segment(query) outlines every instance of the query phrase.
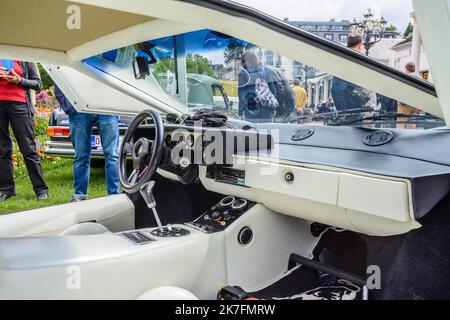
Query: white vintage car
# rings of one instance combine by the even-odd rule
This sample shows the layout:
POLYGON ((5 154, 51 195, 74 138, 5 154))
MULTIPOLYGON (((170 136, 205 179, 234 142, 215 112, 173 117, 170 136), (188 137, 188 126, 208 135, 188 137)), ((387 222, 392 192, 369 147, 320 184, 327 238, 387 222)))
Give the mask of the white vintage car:
MULTIPOLYGON (((435 85, 393 69, 370 58, 243 5, 220 0, 145 0, 123 1, 99 0, 4 0, 1 12, 0 52, 1 58, 41 62, 79 112, 131 115, 136 117, 122 140, 120 152, 120 176, 124 194, 0 216, 0 299, 217 299, 371 299, 427 299, 450 298, 450 231, 450 132, 444 124, 450 120, 449 0, 413 0, 413 4, 435 85), (241 64, 241 57, 258 56, 260 47, 275 52, 280 61, 297 61, 423 111, 418 115, 407 115, 370 108, 357 112, 345 110, 319 115, 262 119, 257 116, 266 106, 251 108, 243 102, 248 97, 234 96, 239 103, 237 114, 227 114, 228 120, 210 111, 198 118, 192 116, 187 102, 191 100, 187 73, 208 74, 210 67, 216 77, 235 82, 238 91, 253 95, 251 67, 241 64), (9 12, 20 12, 20 23, 16 24, 9 12)), ((318 95, 328 96, 330 87, 317 87, 318 95)), ((255 63, 257 67, 274 72, 274 68, 255 63)), ((261 75, 263 85, 272 85, 261 75)))

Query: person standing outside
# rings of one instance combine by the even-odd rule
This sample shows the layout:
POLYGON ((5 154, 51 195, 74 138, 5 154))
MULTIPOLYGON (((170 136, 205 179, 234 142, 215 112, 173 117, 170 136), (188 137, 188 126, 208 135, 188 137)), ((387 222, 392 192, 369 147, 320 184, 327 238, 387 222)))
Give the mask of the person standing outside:
POLYGON ((118 162, 119 156, 118 152, 119 144, 119 121, 118 116, 106 115, 100 115, 76 112, 76 110, 57 85, 55 85, 55 96, 64 112, 68 115, 69 119, 71 139, 75 152, 75 156, 73 164, 74 178, 74 193, 72 197, 72 202, 77 202, 87 200, 90 173, 91 143, 92 130, 94 125, 98 128, 105 160, 105 168, 107 191, 109 195, 120 193, 120 186, 118 174, 118 162))
POLYGON ((14 179, 13 157, 13 148, 9 130, 10 125, 25 161, 29 177, 38 200, 44 200, 48 199, 48 187, 44 180, 40 156, 36 148, 34 125, 34 108, 31 95, 31 90, 42 90, 42 83, 37 65, 34 63, 2 59, 0 62, 0 203, 16 195, 14 179))
MULTIPOLYGON (((331 93, 332 97, 337 110, 360 109, 360 108, 369 107, 376 108, 376 97, 375 93, 359 86, 337 77, 334 76, 331 93)), ((351 34, 348 36, 347 47, 357 52, 362 54, 364 50, 364 45, 361 34, 351 34)))
POLYGON ((245 120, 254 123, 272 123, 276 110, 275 104, 278 104, 277 97, 277 91, 275 82, 279 80, 273 70, 265 67, 257 57, 252 48, 246 50, 241 59, 241 70, 238 76, 238 93, 239 101, 238 114, 241 119, 245 117, 245 120), (263 101, 259 96, 258 87, 263 88, 267 98, 263 101))
MULTIPOLYGON (((411 115, 415 115, 419 114, 420 110, 404 103, 400 102, 398 105, 398 113, 402 114, 411 115)), ((416 71, 416 67, 414 63, 412 62, 408 62, 405 66, 405 73, 415 76, 417 76, 416 71)), ((396 128, 405 129, 415 129, 417 125, 413 124, 410 124, 398 123, 396 128)), ((402 122, 407 122, 409 118, 398 118, 397 121, 402 122)))
POLYGON ((295 97, 295 110, 298 116, 302 116, 303 114, 303 108, 306 107, 308 100, 308 96, 306 91, 300 84, 300 79, 296 78, 294 80, 294 85, 292 89, 295 97))

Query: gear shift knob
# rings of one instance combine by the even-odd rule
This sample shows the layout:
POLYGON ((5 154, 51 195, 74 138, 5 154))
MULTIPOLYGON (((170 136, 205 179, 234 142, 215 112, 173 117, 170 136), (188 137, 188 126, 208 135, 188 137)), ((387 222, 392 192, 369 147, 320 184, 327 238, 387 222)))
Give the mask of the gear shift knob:
POLYGON ((155 185, 155 181, 151 180, 142 185, 140 189, 140 192, 148 207, 151 208, 155 208, 156 206, 156 201, 153 195, 153 192, 152 192, 155 185))
POLYGON ((156 201, 152 192, 155 185, 155 181, 151 180, 141 186, 140 191, 140 192, 148 207, 148 208, 152 209, 154 217, 161 232, 163 231, 162 223, 161 222, 158 214, 156 210, 156 201))

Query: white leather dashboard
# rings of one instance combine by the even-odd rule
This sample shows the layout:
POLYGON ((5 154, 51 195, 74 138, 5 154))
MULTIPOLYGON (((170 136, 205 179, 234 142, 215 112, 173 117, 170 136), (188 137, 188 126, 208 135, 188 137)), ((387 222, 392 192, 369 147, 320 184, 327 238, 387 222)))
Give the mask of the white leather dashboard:
POLYGON ((404 233, 421 226, 413 217, 411 190, 409 180, 367 174, 336 168, 307 164, 300 165, 287 162, 275 163, 267 159, 245 158, 241 156, 236 156, 234 169, 245 171, 245 187, 217 182, 213 179, 207 178, 205 167, 200 167, 199 175, 202 182, 206 188, 212 191, 244 197, 263 204, 274 211, 314 222, 318 222, 366 234, 382 236, 404 233), (287 182, 284 176, 288 173, 293 174, 294 178, 293 182, 287 182))

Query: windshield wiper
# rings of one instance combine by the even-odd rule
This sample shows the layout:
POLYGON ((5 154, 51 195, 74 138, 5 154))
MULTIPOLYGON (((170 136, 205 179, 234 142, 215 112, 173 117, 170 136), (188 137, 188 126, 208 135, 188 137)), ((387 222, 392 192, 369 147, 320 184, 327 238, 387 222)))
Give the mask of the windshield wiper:
POLYGON ((366 124, 370 124, 389 121, 395 120, 395 123, 402 124, 409 124, 428 123, 433 121, 433 124, 437 124, 442 123, 443 126, 445 126, 445 121, 439 117, 429 114, 407 114, 391 112, 392 113, 378 113, 374 115, 366 116, 362 116, 356 119, 343 119, 334 123, 330 123, 329 125, 340 126, 350 126, 354 124, 363 122, 366 124), (401 121, 398 121, 400 117, 401 121))
POLYGON ((334 111, 323 113, 322 113, 300 116, 294 119, 289 120, 288 122, 291 123, 299 122, 299 121, 307 119, 312 120, 326 120, 331 121, 336 120, 343 117, 351 117, 353 120, 356 115, 357 115, 368 112, 372 112, 376 111, 373 108, 369 107, 361 107, 363 108, 346 109, 344 110, 334 111))

